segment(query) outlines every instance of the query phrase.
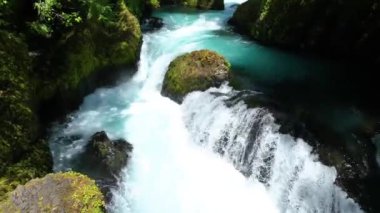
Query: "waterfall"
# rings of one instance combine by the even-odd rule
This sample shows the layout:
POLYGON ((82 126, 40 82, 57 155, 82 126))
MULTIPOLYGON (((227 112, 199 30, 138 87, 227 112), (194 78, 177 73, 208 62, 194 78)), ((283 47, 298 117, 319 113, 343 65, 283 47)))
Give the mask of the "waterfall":
POLYGON ((295 139, 288 135, 278 133, 279 126, 275 124, 274 119, 268 111, 262 108, 247 109, 246 105, 241 101, 227 107, 229 100, 237 94, 229 86, 224 86, 218 89, 212 88, 205 92, 194 92, 186 98, 182 106, 184 113, 184 120, 194 142, 216 153, 220 154, 251 180, 260 182, 264 184, 271 196, 276 201, 281 212, 361 212, 360 208, 351 199, 347 199, 347 194, 334 184, 337 173, 334 168, 325 166, 318 162, 318 156, 312 154, 312 148, 300 139, 295 139))
MULTIPOLYGON (((164 14, 165 27, 158 31, 144 34, 139 69, 133 77, 112 88, 101 88, 85 98, 79 110, 70 115, 66 123, 54 126, 50 141, 56 171, 74 169, 78 166, 74 156, 80 155, 90 136, 96 131, 105 130, 111 138, 125 138, 135 146, 129 164, 122 172, 117 189, 113 190, 113 200, 107 208, 110 212, 121 213, 187 213, 240 212, 361 212, 360 207, 347 197, 346 193, 333 183, 337 175, 334 168, 325 166, 318 162, 318 156, 312 154, 312 148, 300 139, 295 139, 288 135, 280 134, 271 114, 264 108, 248 109, 244 102, 230 101, 238 93, 227 85, 202 92, 195 92, 188 95, 181 106, 160 95, 161 86, 166 70, 171 60, 183 53, 208 47, 207 41, 221 39, 218 33, 223 30, 227 18, 231 16, 232 8, 220 12, 196 13, 185 14, 181 13, 164 14)), ((227 37, 241 44, 239 38, 227 37)))

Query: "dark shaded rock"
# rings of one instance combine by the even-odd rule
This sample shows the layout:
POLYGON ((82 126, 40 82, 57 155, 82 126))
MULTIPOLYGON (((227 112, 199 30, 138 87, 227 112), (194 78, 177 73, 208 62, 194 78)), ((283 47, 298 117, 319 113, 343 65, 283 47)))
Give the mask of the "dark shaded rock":
POLYGON ((215 52, 207 50, 200 50, 191 52, 178 57, 170 63, 169 67, 164 79, 162 91, 161 93, 165 96, 169 97, 173 100, 180 103, 187 94, 193 91, 203 91, 215 86, 220 86, 225 81, 227 81, 231 79, 230 64, 226 59, 215 52))
POLYGON ((143 32, 148 32, 157 30, 161 29, 164 25, 162 18, 154 17, 151 17, 144 19, 141 26, 143 32))
POLYGON ((101 131, 94 134, 91 138, 86 148, 86 152, 90 155, 94 156, 95 163, 101 167, 102 167, 109 173, 114 175, 118 175, 121 170, 127 163, 130 156, 129 155, 133 148, 132 145, 123 139, 114 140, 110 140, 105 132, 101 131))
POLYGON ((122 169, 127 165, 130 158, 130 155, 133 149, 132 145, 125 140, 124 139, 110 140, 105 131, 101 131, 94 134, 90 139, 88 143, 85 147, 85 151, 72 160, 77 162, 73 169, 87 175, 96 181, 105 197, 106 204, 110 202, 112 198, 112 194, 111 191, 117 187, 118 181, 122 169))

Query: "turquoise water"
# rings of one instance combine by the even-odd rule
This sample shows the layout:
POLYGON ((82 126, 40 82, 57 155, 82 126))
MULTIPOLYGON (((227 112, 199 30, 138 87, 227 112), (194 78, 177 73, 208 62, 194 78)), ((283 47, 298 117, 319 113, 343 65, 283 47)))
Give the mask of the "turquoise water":
POLYGON ((291 108, 297 111, 305 111, 315 117, 334 131, 348 135, 351 130, 359 128, 368 124, 367 117, 356 109, 352 90, 356 91, 349 82, 340 75, 338 71, 347 68, 343 64, 310 56, 293 54, 289 52, 262 45, 237 34, 226 23, 236 7, 226 5, 226 11, 211 11, 206 12, 183 8, 167 8, 156 11, 153 16, 162 18, 168 30, 173 30, 205 20, 214 21, 209 25, 210 30, 193 37, 186 36, 186 32, 181 32, 176 38, 176 43, 168 41, 168 45, 175 45, 179 46, 194 43, 202 49, 211 49, 223 55, 230 61, 237 82, 237 89, 252 89, 263 92, 277 101, 286 108, 291 108), (213 25, 213 23, 228 26, 221 28, 213 25))
POLYGON ((85 98, 79 110, 73 113, 67 123, 55 126, 50 142, 54 160, 54 169, 58 171, 70 169, 86 172, 77 161, 89 137, 96 131, 105 130, 112 139, 121 137, 131 142, 134 147, 130 163, 122 172, 118 188, 113 191, 113 200, 107 208, 110 212, 133 213, 151 213, 274 212, 361 212, 360 207, 340 188, 334 184, 337 174, 335 168, 323 165, 305 141, 279 132, 280 125, 276 124, 271 113, 264 108, 248 109, 244 103, 240 102, 227 107, 225 101, 235 95, 237 91, 227 85, 202 92, 191 93, 181 106, 160 94, 162 82, 169 63, 177 56, 189 51, 207 48, 217 51, 228 58, 233 65, 235 74, 242 80, 242 86, 259 85, 263 92, 269 92, 268 88, 290 81, 303 82, 309 79, 322 84, 323 74, 315 75, 321 64, 312 59, 305 59, 247 41, 239 35, 232 33, 226 23, 234 8, 227 5, 227 11, 207 12, 175 8, 168 8, 157 11, 154 15, 164 18, 165 27, 155 32, 145 33, 138 70, 132 78, 126 79, 113 88, 101 88, 85 98), (75 140, 69 142, 63 140, 75 135, 75 140))
MULTIPOLYGON (((233 71, 238 74, 245 74, 249 76, 253 82, 261 82, 267 84, 274 84, 289 81, 294 81, 315 80, 321 83, 326 81, 325 73, 330 69, 334 69, 335 65, 321 60, 309 58, 291 54, 288 52, 281 51, 274 48, 266 47, 233 33, 231 28, 227 27, 225 28, 212 30, 202 35, 202 37, 194 37, 193 40, 199 43, 199 45, 206 49, 210 49, 220 53, 228 59, 233 66, 233 71)), ((188 25, 199 20, 199 16, 222 23, 226 22, 234 10, 234 7, 227 8, 227 12, 204 12, 188 9, 181 9, 175 8, 163 9, 156 11, 153 15, 162 18, 169 29, 174 29, 179 27, 188 25)))

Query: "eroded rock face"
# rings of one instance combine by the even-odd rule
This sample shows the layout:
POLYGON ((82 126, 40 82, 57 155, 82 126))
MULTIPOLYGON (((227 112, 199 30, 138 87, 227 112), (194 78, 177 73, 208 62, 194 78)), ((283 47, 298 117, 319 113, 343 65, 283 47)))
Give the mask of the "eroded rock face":
POLYGON ((34 179, 23 185, 18 186, 14 191, 9 194, 7 199, 0 203, 0 208, 4 213, 25 212, 93 212, 95 213, 104 212, 104 198, 98 187, 96 186, 95 181, 82 174, 71 172, 62 173, 49 174, 43 178, 38 179, 34 179))
POLYGON ((215 86, 220 86, 225 81, 227 81, 231 79, 230 65, 223 56, 220 55, 215 52, 208 50, 201 50, 185 54, 178 57, 173 61, 170 64, 163 83, 162 94, 165 96, 169 97, 173 100, 180 103, 187 94, 193 91, 203 91, 215 86))

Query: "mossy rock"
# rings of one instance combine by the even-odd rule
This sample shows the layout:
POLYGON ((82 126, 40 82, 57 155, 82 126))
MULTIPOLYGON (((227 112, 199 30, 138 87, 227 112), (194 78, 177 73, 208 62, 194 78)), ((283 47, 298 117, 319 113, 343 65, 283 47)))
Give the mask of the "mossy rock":
POLYGON ((32 144, 28 148, 17 161, 11 163, 6 167, 4 172, 0 176, 0 201, 5 198, 7 193, 15 189, 18 185, 23 184, 32 179, 45 176, 48 173, 52 171, 52 164, 53 164, 51 155, 47 141, 42 140, 38 140, 32 144))
POLYGON ((237 8, 229 22, 235 26, 237 30, 248 34, 250 31, 256 20, 259 18, 260 12, 262 5, 262 0, 250 0, 243 3, 237 8))
POLYGON ((223 10, 224 8, 224 0, 162 0, 160 1, 161 5, 179 4, 184 6, 189 7, 205 10, 223 10))
MULTIPOLYGON (((106 24, 96 19, 90 19, 81 27, 72 31, 67 32, 51 47, 46 56, 42 58, 43 63, 41 64, 42 70, 40 75, 43 77, 40 82, 38 91, 42 99, 48 99, 57 94, 69 95, 79 87, 82 80, 90 76, 90 75, 103 69, 114 69, 120 67, 135 65, 138 60, 142 41, 142 34, 138 20, 129 10, 123 2, 114 7, 116 15, 110 19, 106 24)), ((69 99, 69 97, 64 98, 69 99)))
POLYGON ((49 174, 43 178, 37 179, 33 179, 24 185, 20 186, 15 190, 9 194, 7 199, 0 203, 0 208, 4 213, 25 212, 95 212, 104 212, 104 197, 93 180, 81 174, 72 172, 49 174))
POLYGON ((169 97, 175 101, 180 103, 187 94, 194 91, 204 91, 211 87, 216 87, 221 85, 225 81, 230 80, 231 76, 230 68, 231 66, 229 62, 222 56, 210 50, 201 50, 185 54, 178 57, 173 61, 170 64, 163 83, 162 94, 169 97))

